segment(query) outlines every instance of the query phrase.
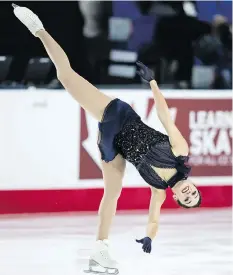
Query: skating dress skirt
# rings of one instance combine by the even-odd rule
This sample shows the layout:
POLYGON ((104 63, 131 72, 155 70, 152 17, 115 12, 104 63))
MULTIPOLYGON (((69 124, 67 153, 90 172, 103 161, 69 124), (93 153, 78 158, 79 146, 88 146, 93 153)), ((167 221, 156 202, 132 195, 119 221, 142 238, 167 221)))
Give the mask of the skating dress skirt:
POLYGON ((115 144, 115 138, 117 134, 121 131, 123 127, 127 122, 136 120, 140 118, 130 105, 118 99, 113 99, 108 105, 105 109, 102 120, 99 124, 99 132, 100 132, 98 144, 101 155, 102 160, 106 162, 112 161, 116 156, 119 152, 115 144))
POLYGON ((187 156, 175 156, 172 151, 168 136, 148 126, 142 122, 140 116, 134 111, 130 105, 118 99, 113 99, 106 108, 101 122, 99 124, 99 137, 98 144, 102 160, 106 162, 110 162, 119 154, 128 161, 134 165, 144 180, 150 185, 159 189, 165 189, 169 187, 172 187, 179 181, 187 178, 191 169, 187 164, 188 158, 187 156), (176 169, 177 173, 168 181, 164 181, 154 170, 151 166, 159 168, 166 168, 176 169))

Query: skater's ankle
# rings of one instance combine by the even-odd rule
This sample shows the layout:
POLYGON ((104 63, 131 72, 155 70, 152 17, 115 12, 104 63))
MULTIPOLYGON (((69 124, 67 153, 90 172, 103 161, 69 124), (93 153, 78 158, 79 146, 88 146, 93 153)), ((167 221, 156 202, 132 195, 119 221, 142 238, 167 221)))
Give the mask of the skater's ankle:
POLYGON ((42 29, 41 29, 37 31, 35 35, 37 37, 41 39, 43 38, 46 33, 46 30, 42 29))
POLYGON ((96 239, 96 241, 100 241, 105 242, 103 241, 108 241, 108 238, 97 237, 99 238, 96 239))
POLYGON ((97 247, 99 245, 103 246, 104 244, 105 247, 109 247, 109 240, 107 239, 97 239, 96 241, 97 247))

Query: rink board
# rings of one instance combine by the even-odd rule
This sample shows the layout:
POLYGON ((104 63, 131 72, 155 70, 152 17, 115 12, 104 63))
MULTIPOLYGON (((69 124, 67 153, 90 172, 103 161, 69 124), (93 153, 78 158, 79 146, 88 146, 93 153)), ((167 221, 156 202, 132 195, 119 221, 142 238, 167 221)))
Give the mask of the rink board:
MULTIPOLYGON (((98 128, 96 121, 82 110, 79 106, 68 94, 61 91, 49 92, 45 90, 19 91, 0 91, 0 123, 1 127, 0 144, 0 199, 1 203, 0 213, 40 212, 61 211, 81 211, 97 210, 99 202, 103 192, 103 186, 98 149, 96 144, 98 128)), ((191 176, 203 193, 203 206, 209 207, 232 206, 232 95, 230 91, 164 91, 174 121, 189 143, 190 147, 190 163, 193 167, 191 176)), ((128 164, 124 182, 124 189, 118 205, 119 209, 144 209, 148 207, 150 192, 145 183, 139 176, 137 171, 132 165, 128 164)), ((109 91, 105 90, 106 93, 124 100, 133 106, 144 122, 160 131, 165 132, 157 117, 151 92, 147 90, 113 90, 109 91)), ((169 194, 164 207, 170 208, 177 207, 169 194)))

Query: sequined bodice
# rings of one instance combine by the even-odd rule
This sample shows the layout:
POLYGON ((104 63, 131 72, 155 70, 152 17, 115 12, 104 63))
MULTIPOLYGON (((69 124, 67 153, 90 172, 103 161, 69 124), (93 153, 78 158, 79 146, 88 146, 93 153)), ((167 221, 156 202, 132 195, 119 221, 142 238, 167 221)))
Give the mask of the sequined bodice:
POLYGON ((142 122, 140 118, 131 120, 130 118, 125 124, 119 133, 115 137, 114 142, 117 150, 124 158, 135 166, 142 177, 148 184, 158 189, 165 189, 169 187, 173 187, 177 182, 188 177, 191 168, 185 164, 188 160, 188 156, 181 156, 177 157, 173 154, 169 140, 169 137, 156 130, 151 128, 142 122), (176 169, 177 173, 166 182, 154 171, 152 167, 176 169))
POLYGON ((161 133, 151 128, 143 123, 140 118, 139 118, 126 123, 121 131, 115 138, 115 145, 118 150, 124 158, 137 167, 141 162, 143 158, 148 152, 153 144, 169 143, 169 140, 168 136, 161 133))

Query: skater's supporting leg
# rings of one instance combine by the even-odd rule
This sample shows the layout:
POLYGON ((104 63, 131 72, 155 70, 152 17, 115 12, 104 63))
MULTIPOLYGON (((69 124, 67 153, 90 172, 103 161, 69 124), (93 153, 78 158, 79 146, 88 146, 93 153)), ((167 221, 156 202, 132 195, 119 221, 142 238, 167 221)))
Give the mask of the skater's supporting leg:
POLYGON ((122 180, 124 175, 125 167, 125 160, 119 155, 117 155, 114 160, 108 163, 102 161, 102 167, 104 182, 104 194, 100 205, 99 212, 99 220, 100 220, 97 237, 97 241, 94 248, 89 261, 89 269, 85 271, 86 273, 105 274, 110 274, 114 275, 118 274, 118 266, 116 261, 112 259, 109 254, 108 243, 108 238, 112 220, 116 212, 117 205, 117 201, 120 195, 122 187, 122 180))
POLYGON ((75 72, 71 67, 67 56, 63 50, 58 44, 50 35, 47 31, 41 30, 37 33, 37 37, 39 37, 43 44, 48 54, 55 66, 57 71, 57 76, 60 81, 65 88, 79 103, 85 110, 89 112, 100 122, 105 108, 109 103, 112 99, 99 91, 99 90, 86 80, 75 72))
POLYGON ((124 174, 125 168, 125 160, 120 156, 122 155, 117 155, 115 159, 108 163, 102 162, 102 168, 104 183, 104 193, 99 209, 99 225, 97 237, 97 240, 101 240, 108 239, 108 237, 113 217, 115 216, 117 206, 117 202, 121 192, 122 186, 122 182, 124 174))

